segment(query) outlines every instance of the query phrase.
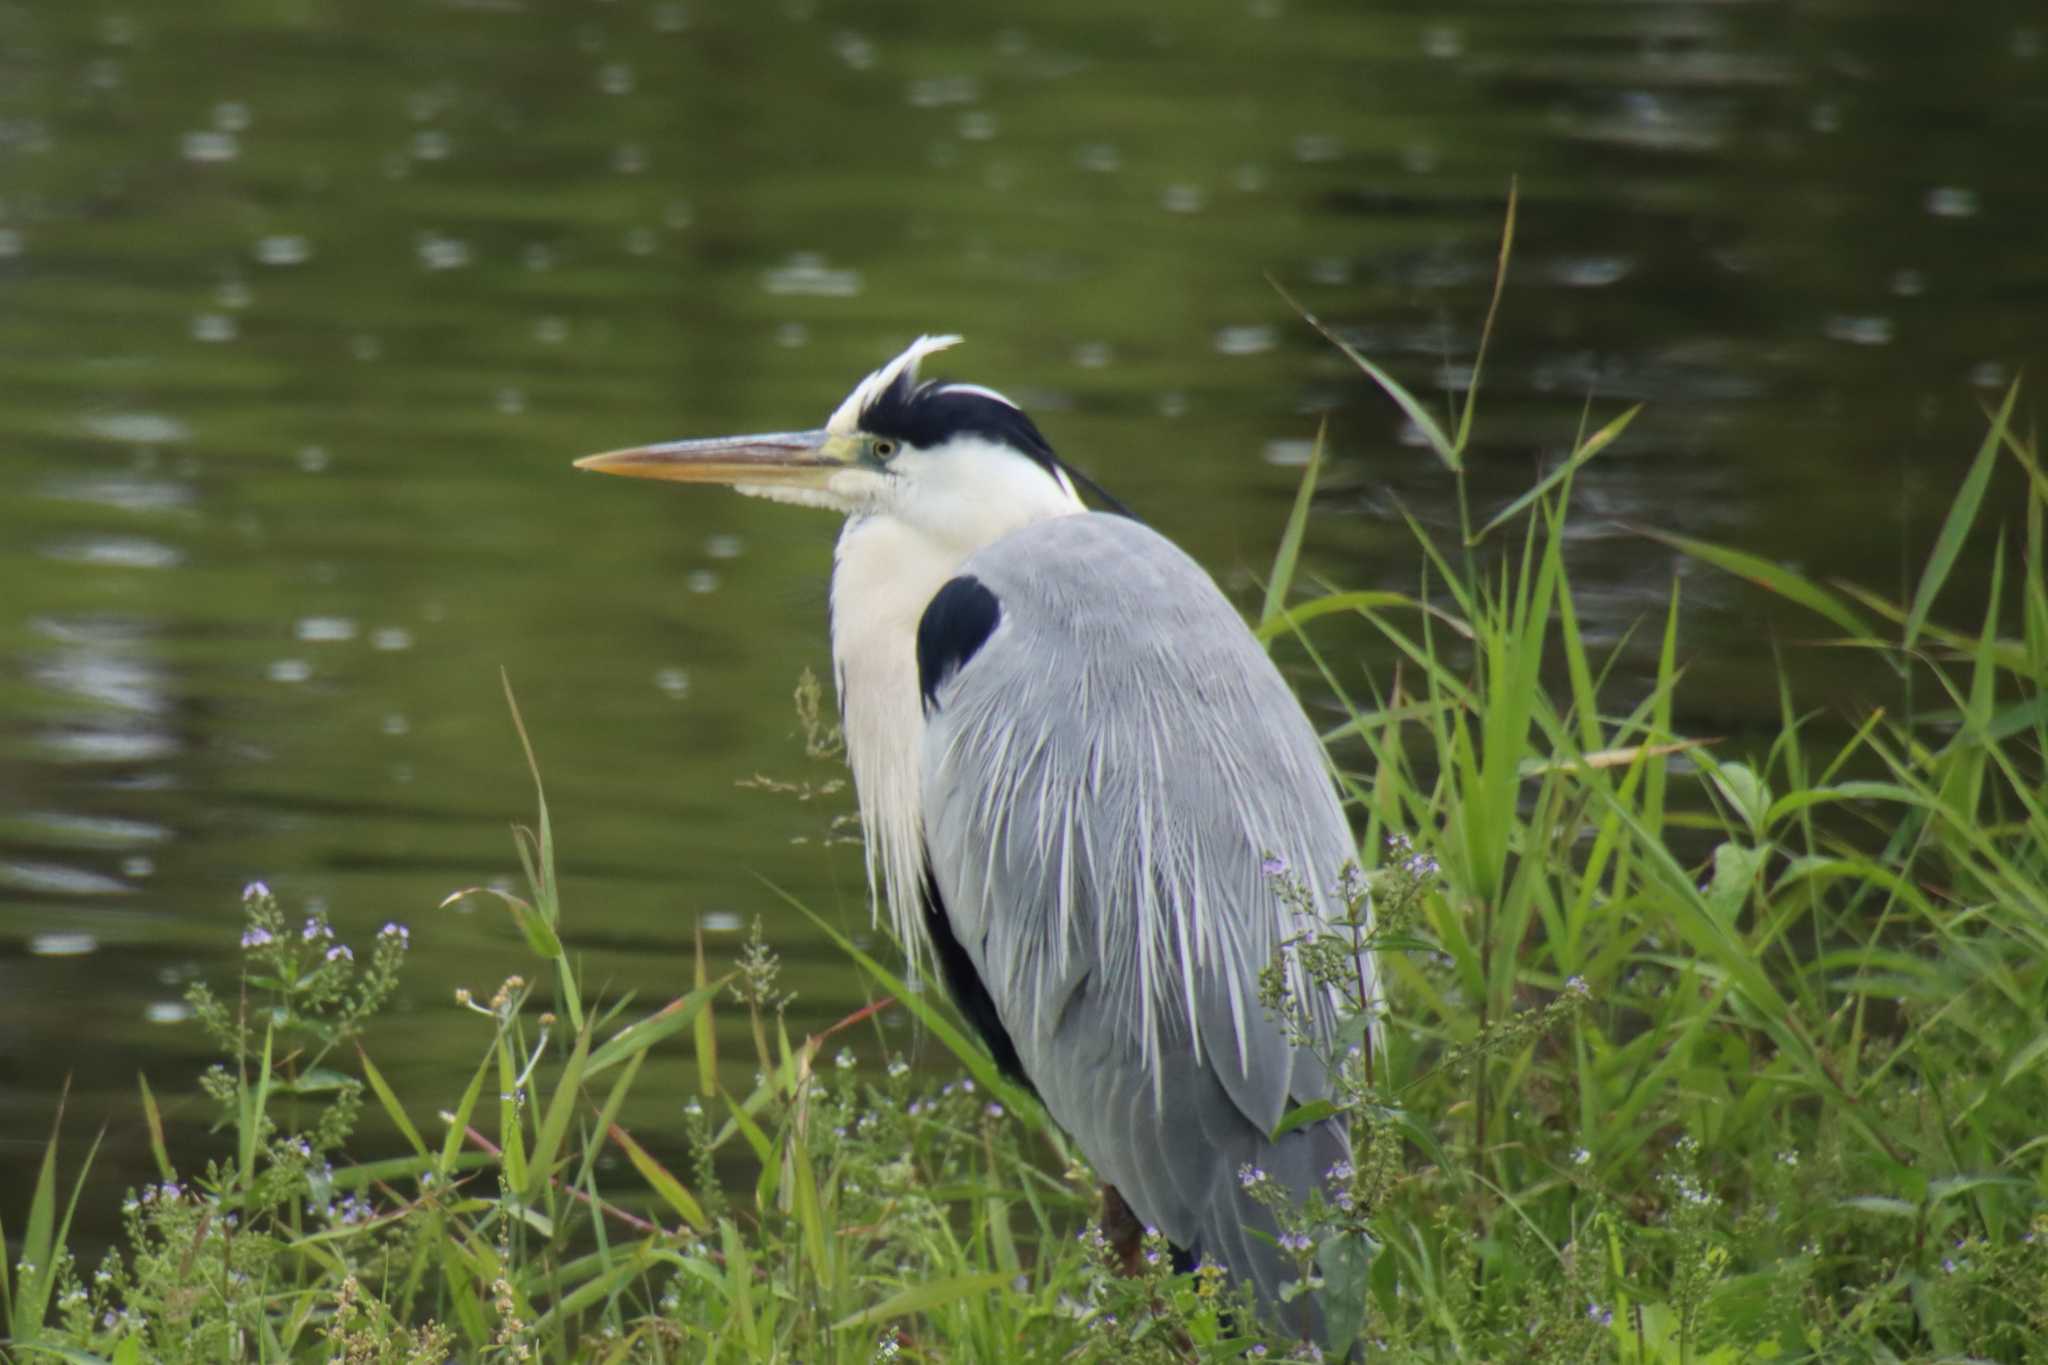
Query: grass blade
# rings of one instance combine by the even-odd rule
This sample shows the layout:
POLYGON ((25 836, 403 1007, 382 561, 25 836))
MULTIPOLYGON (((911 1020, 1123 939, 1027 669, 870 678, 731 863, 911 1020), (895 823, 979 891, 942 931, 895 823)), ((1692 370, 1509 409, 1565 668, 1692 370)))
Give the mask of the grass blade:
POLYGON ((1303 320, 1329 341, 1391 398, 1417 428, 1445 466, 1454 472, 1462 469, 1459 450, 1423 404, 1392 376, 1351 346, 1302 305, 1277 282, 1269 278, 1269 283, 1303 320))
POLYGON ((1858 639, 1871 640, 1876 634, 1868 621, 1830 593, 1803 576, 1759 556, 1685 536, 1648 528, 1638 528, 1638 533, 1751 582, 1823 616, 1858 639))
POLYGON ((556 1083, 528 1160, 528 1180, 521 1197, 530 1203, 537 1198, 549 1178, 579 1101, 589 1056, 590 1024, 587 1020, 585 1026, 578 1032, 569 1057, 556 1083))
POLYGON ((846 954, 866 971, 939 1039, 983 1087, 993 1092, 1013 1114, 1029 1119, 1043 1131, 1051 1131, 1040 1106, 999 1072, 986 1049, 971 1041, 938 1012, 921 993, 910 990, 904 982, 859 948, 815 912, 777 889, 783 900, 808 918, 846 954))
POLYGON ((358 1042, 356 1050, 364 1075, 384 1112, 408 1143, 422 1157, 429 1156, 429 1149, 386 1080, 358 1042))
MULTIPOLYGON (((694 1024, 694 1038, 700 1096, 708 1101, 718 1093, 717 1064, 717 1042, 713 1000, 707 999, 704 1007, 698 1014, 694 1024)), ((700 915, 695 927, 694 982, 697 991, 706 988, 708 971, 704 946, 703 922, 700 915)))
POLYGON ((699 1231, 708 1230, 709 1223, 701 1206, 679 1179, 641 1146, 623 1127, 613 1122, 606 1127, 607 1136, 626 1154, 629 1161, 648 1184, 674 1212, 699 1231))
MULTIPOLYGON (((1327 427, 1326 417, 1320 425, 1277 551, 1266 589, 1259 624, 1261 632, 1281 613, 1294 577, 1323 456, 1327 427)), ((1271 637, 1261 633, 1262 640, 1271 637)))
POLYGON ((175 1178, 175 1172, 169 1158, 166 1135, 160 1108, 145 1075, 138 1073, 144 1115, 150 1149, 161 1180, 170 1181, 175 1178))
POLYGON ((1467 445, 1474 416, 1484 362, 1497 316, 1512 253, 1518 204, 1518 179, 1511 176, 1493 288, 1460 415, 1454 446, 1461 456, 1467 445))
POLYGON ((1309 622, 1324 616, 1346 611, 1363 612, 1387 608, 1420 607, 1415 599, 1403 593, 1381 590, 1332 593, 1275 613, 1269 611, 1261 620, 1254 633, 1262 643, 1268 643, 1280 635, 1293 633, 1309 622))
POLYGON ((1944 586, 1978 512, 2007 429, 2020 387, 2016 379, 2010 386, 1944 520, 1917 588, 1905 623, 1904 649, 1913 649, 1934 600, 1944 586))
POLYGON ((1467 546, 1476 545, 1497 528, 1520 515, 1530 506, 1617 440, 1643 409, 1640 403, 1623 412, 1596 432, 1544 478, 1511 502, 1467 539, 1467 546))
POLYGON ((687 995, 673 1000, 651 1015, 624 1028, 590 1054, 585 1074, 594 1076, 640 1053, 706 1017, 715 998, 734 977, 729 973, 713 981, 700 984, 687 995))
POLYGON ((832 1326, 835 1332, 916 1314, 960 1299, 1001 1291, 1012 1277, 1001 1271, 956 1277, 915 1285, 870 1307, 842 1318, 832 1326))

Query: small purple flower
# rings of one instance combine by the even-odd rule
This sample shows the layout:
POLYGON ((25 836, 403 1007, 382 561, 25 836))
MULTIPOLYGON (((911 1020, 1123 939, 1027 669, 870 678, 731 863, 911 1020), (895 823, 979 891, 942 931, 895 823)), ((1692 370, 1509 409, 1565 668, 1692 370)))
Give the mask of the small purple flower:
POLYGON ((266 929, 259 926, 254 926, 247 930, 241 938, 241 946, 245 949, 252 949, 268 945, 273 941, 271 933, 266 929))
POLYGON ((985 1115, 992 1119, 1000 1119, 1004 1117, 1005 1111, 1002 1105, 996 1102, 989 1102, 985 1108, 985 1115))
POLYGON ((269 899, 272 893, 265 883, 259 879, 246 884, 241 896, 244 902, 262 899, 269 899))
POLYGON ((1268 854, 1261 862, 1261 873, 1269 878, 1281 876, 1287 871, 1287 864, 1285 859, 1277 855, 1268 854))
POLYGON ((325 960, 329 962, 353 960, 352 950, 345 944, 337 944, 326 951, 325 960))
POLYGON ((1241 1186, 1245 1188, 1249 1188, 1265 1179, 1265 1174, 1262 1169, 1247 1163, 1240 1167, 1238 1174, 1241 1186))
POLYGON ((1278 1244, 1282 1250, 1293 1253, 1307 1252, 1312 1246, 1311 1240, 1306 1234, 1297 1232, 1285 1232, 1278 1237, 1278 1244))
POLYGON ((1613 1311, 1596 1303, 1589 1303, 1587 1313, 1588 1319, 1602 1326, 1611 1326, 1613 1322, 1613 1311))
POLYGON ((407 927, 390 921, 379 932, 379 938, 396 938, 402 947, 409 945, 409 931, 407 927))
POLYGON ((333 930, 328 925, 316 917, 310 917, 306 920, 302 933, 302 940, 306 942, 312 942, 318 939, 333 939, 333 930))

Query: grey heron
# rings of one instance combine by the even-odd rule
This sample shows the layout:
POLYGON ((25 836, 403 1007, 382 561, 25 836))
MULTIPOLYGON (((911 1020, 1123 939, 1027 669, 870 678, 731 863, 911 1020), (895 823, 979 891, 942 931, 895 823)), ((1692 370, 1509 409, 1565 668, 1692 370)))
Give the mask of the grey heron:
MULTIPOLYGON (((1331 1093, 1323 1063, 1260 1008, 1257 977, 1295 926, 1271 882, 1272 857, 1308 875, 1313 914, 1336 913, 1321 889, 1357 852, 1316 733, 1290 689, 1212 578, 1167 539, 1126 515, 1088 510, 1073 472, 1019 406, 988 387, 919 379, 920 361, 959 338, 924 337, 859 383, 821 429, 649 445, 585 457, 579 467, 632 477, 729 485, 741 493, 843 513, 830 590, 830 634, 846 748, 865 829, 870 890, 910 952, 935 958, 953 999, 1007 1073, 1032 1089, 1129 1212, 1167 1237, 1183 1267, 1205 1257, 1251 1284, 1266 1313, 1297 1332, 1320 1332, 1313 1298, 1281 1294, 1297 1263, 1276 1244, 1274 1214, 1245 1188, 1250 1167, 1302 1201, 1349 1158, 1346 1135, 1333 1117, 1269 1136, 1287 1110, 1331 1093)), ((1336 1001, 1299 974, 1290 983, 1327 1041, 1336 1001)))

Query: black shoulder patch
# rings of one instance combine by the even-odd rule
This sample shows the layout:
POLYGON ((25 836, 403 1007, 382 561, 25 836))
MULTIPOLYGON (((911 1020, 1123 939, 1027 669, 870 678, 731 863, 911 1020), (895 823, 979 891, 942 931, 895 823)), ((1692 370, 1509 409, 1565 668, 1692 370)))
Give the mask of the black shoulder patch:
POLYGON ((919 622, 916 641, 916 657, 924 712, 928 715, 936 706, 937 691, 978 652, 1000 622, 1001 609, 996 596, 972 575, 960 575, 946 582, 929 602, 919 622))

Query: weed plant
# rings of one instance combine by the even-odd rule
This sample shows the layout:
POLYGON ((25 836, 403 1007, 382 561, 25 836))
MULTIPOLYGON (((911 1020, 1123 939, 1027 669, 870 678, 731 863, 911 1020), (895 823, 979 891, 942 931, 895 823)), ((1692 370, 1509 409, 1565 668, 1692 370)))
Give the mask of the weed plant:
MULTIPOLYGON (((1385 998, 1357 995, 1339 1069, 1355 1159, 1339 1196, 1285 1225, 1342 1347, 1385 1361, 2048 1361, 2048 541, 2048 478, 2004 395, 1908 601, 1810 578, 1727 547, 1649 533, 1812 614, 1822 643, 1880 660, 1889 690, 1847 717, 1819 717, 1782 685, 1778 734, 1744 753, 1675 728, 1684 679, 1679 586, 1657 622, 1654 680, 1625 694, 1582 634, 1564 549, 1574 475, 1626 430, 1632 410, 1598 428, 1529 493, 1479 526, 1462 495, 1473 395, 1446 424, 1364 357, 1346 350, 1422 432, 1460 491, 1461 531, 1446 545, 1411 520, 1423 570, 1415 593, 1293 590, 1318 464, 1312 461, 1277 556, 1258 631, 1309 659, 1350 717, 1328 736, 1362 834, 1352 869, 1270 869, 1283 904, 1313 878, 1335 878, 1357 914, 1290 943, 1311 973, 1344 988, 1362 950, 1380 953, 1385 998), (1401 669, 1362 696, 1315 645, 1316 621, 1360 617, 1399 653, 1401 669), (1933 609, 1969 537, 1994 541, 1989 594, 1942 625, 1933 609), (2017 507, 1987 506, 1994 471, 2010 461, 2025 486, 2017 507)), ((699 946, 692 989, 658 1009, 585 999, 569 956, 544 792, 537 825, 517 832, 528 894, 500 894, 549 988, 514 977, 440 1026, 474 1030, 479 1062, 460 1095, 432 1121, 407 1113, 356 1036, 401 971, 408 935, 394 926, 354 955, 320 917, 292 925, 260 885, 245 897, 244 974, 228 996, 195 989, 195 1012, 224 1055, 202 1083, 228 1137, 203 1170, 173 1170, 153 1095, 142 1096, 161 1179, 125 1200, 125 1243, 94 1268, 66 1250, 90 1154, 64 1194, 54 1136, 0 1273, 8 1356, 25 1361, 1153 1361, 1309 1358, 1303 1344, 1267 1338, 1215 1271, 1176 1276, 1155 1242, 1137 1278, 1113 1276, 1093 1224, 1095 1182, 1038 1109, 934 1006, 820 921, 874 986, 876 1003, 818 1037, 788 1036, 773 956, 757 939, 734 965, 714 968, 699 946), (672 1171, 617 1120, 650 1048, 692 1050, 697 1084, 676 1118, 693 1157, 672 1171), (934 1077, 893 1057, 857 1062, 839 1034, 894 1001, 950 1048, 960 1074, 934 1077), (715 1015, 741 1012, 761 1080, 749 1094, 722 1088, 715 1015), (373 1102, 401 1137, 397 1152, 358 1152, 353 1128, 373 1102), (722 1188, 713 1161, 736 1149, 752 1157, 753 1184, 722 1188)))

